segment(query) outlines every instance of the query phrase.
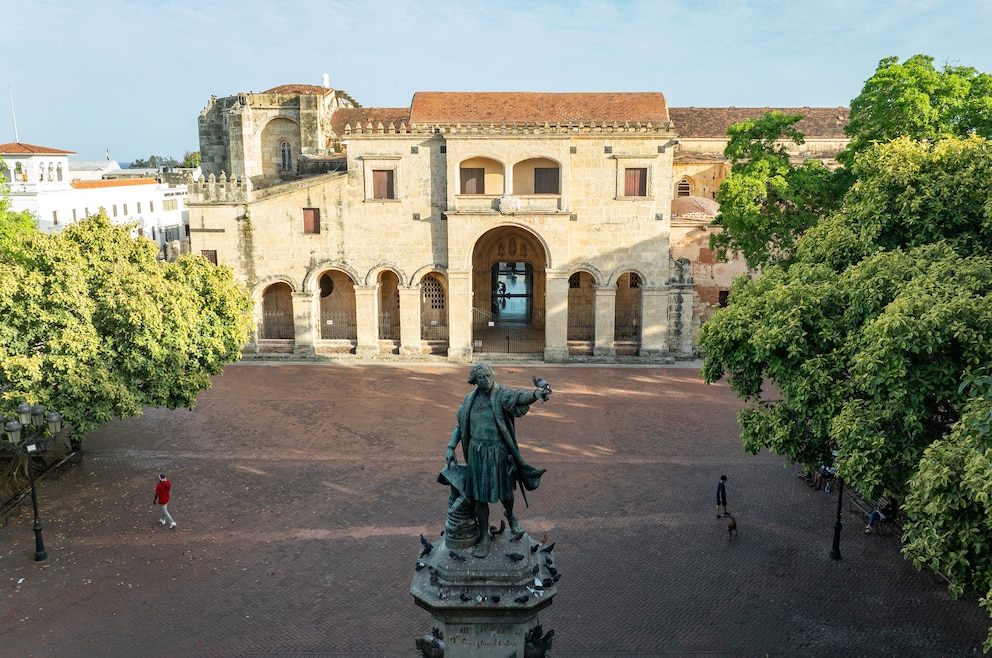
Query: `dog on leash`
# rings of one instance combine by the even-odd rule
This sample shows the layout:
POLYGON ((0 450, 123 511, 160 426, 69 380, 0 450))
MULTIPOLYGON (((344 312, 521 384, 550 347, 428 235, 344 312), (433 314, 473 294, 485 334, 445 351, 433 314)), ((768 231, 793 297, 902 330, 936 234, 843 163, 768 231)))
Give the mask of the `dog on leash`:
POLYGON ((728 534, 728 542, 732 536, 737 534, 737 523, 735 517, 730 516, 727 528, 728 534))

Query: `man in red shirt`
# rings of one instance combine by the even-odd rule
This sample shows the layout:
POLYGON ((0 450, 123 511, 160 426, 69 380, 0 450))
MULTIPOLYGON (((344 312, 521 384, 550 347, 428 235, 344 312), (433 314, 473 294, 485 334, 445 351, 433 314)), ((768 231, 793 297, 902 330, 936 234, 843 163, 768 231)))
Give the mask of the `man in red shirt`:
POLYGON ((175 528, 177 524, 168 512, 167 505, 170 499, 170 494, 171 484, 164 474, 159 474, 159 483, 156 485, 154 503, 160 505, 162 514, 159 523, 164 525, 168 523, 170 529, 175 528))

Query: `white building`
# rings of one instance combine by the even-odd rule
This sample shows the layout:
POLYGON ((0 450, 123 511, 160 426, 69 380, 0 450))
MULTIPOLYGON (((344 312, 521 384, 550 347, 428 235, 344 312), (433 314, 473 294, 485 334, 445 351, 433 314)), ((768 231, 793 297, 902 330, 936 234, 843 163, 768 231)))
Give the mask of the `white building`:
MULTIPOLYGON (((68 157, 74 152, 14 142, 0 145, 0 172, 7 183, 12 210, 31 212, 40 230, 44 232, 58 232, 66 225, 81 220, 103 208, 112 221, 120 224, 135 223, 134 235, 141 235, 156 242, 165 253, 165 245, 178 241, 183 252, 188 251, 188 212, 186 208, 187 188, 184 184, 163 184, 152 178, 108 180, 104 177, 95 178, 89 166, 76 174, 68 157)), ((119 170, 118 164, 108 161, 109 170, 119 170)))

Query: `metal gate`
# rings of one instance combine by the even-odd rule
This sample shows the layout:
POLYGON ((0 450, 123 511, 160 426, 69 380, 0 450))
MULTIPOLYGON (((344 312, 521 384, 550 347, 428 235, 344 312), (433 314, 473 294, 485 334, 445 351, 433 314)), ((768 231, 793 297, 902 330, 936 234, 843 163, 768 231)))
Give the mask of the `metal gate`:
POLYGON ((543 353, 545 340, 544 329, 544 310, 534 310, 530 322, 501 322, 491 311, 473 308, 473 351, 488 353, 543 353))

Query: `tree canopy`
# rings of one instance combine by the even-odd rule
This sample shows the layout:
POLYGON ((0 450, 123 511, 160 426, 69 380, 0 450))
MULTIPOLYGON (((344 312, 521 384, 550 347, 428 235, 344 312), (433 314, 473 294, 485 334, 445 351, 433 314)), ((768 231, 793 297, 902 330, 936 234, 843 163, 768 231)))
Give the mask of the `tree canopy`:
POLYGON ((721 259, 726 259, 729 253, 740 254, 752 269, 789 260, 799 237, 819 220, 821 215, 835 207, 843 191, 843 182, 818 160, 808 160, 797 166, 792 164, 785 142, 804 144, 804 135, 794 127, 804 116, 800 114, 787 115, 774 110, 757 119, 749 119, 728 129, 729 140, 724 152, 732 165, 731 171, 718 190, 716 199, 720 205, 720 212, 714 223, 723 230, 710 236, 710 245, 721 259))
POLYGON ((965 540, 941 537, 954 554, 934 561, 936 528, 949 527, 966 503, 946 504, 954 487, 972 489, 970 499, 987 506, 988 470, 981 481, 954 474, 952 484, 922 485, 931 470, 945 468, 944 462, 974 454, 958 437, 975 437, 961 429, 961 418, 974 410, 970 389, 960 387, 969 372, 992 363, 992 181, 992 142, 975 137, 946 137, 932 143, 904 138, 871 146, 852 163, 857 179, 838 209, 803 234, 790 267, 768 266, 757 279, 736 282, 728 305, 702 327, 700 342, 706 353, 703 374, 708 383, 727 376, 734 391, 753 403, 738 416, 746 449, 753 453, 764 447, 809 467, 833 460, 839 474, 869 500, 885 493, 899 498, 913 522, 906 527, 907 554, 942 570, 960 587, 980 581, 992 595, 992 572, 974 569, 980 561, 961 567, 962 554, 992 552, 992 536, 986 526, 970 525, 965 540), (922 492, 943 493, 945 506, 922 492))
POLYGON ((129 168, 156 168, 165 166, 172 167, 180 166, 180 162, 174 158, 165 156, 152 155, 145 159, 136 159, 130 163, 129 168))
POLYGON ((158 262, 154 242, 129 236, 129 227, 114 226, 102 211, 70 226, 58 234, 31 233, 0 254, 0 381, 10 387, 2 396, 8 413, 21 399, 59 411, 79 436, 112 418, 140 414, 144 406, 192 407, 199 392, 210 386, 210 376, 221 373, 225 364, 239 358, 251 324, 251 300, 228 268, 214 266, 199 256, 182 257, 173 263, 158 262))
POLYGON ((849 124, 845 129, 852 141, 841 159, 846 162, 853 162, 853 156, 874 144, 905 136, 919 140, 934 140, 944 136, 961 136, 976 135, 992 139, 992 75, 978 72, 975 68, 946 64, 940 69, 934 66, 934 57, 917 54, 900 63, 897 57, 881 59, 873 76, 866 81, 859 96, 851 102, 849 124))

